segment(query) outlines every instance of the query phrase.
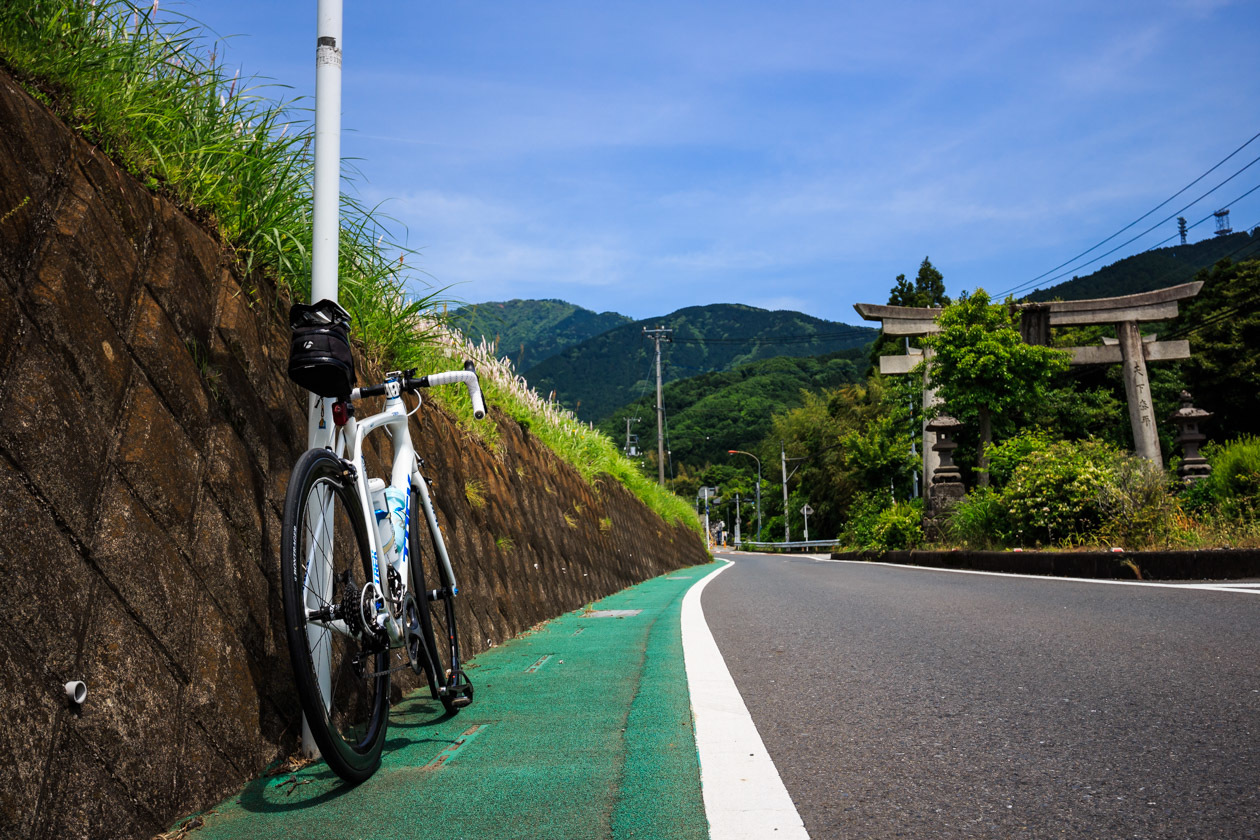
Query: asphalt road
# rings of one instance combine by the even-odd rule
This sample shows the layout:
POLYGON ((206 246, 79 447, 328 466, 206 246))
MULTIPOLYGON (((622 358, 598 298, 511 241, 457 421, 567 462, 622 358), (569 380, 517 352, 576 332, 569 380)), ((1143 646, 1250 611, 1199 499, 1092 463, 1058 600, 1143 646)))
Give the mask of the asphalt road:
POLYGON ((758 555, 723 555, 737 563, 709 585, 702 600, 706 620, 812 838, 1247 838, 1260 836, 1260 594, 990 576, 758 555))

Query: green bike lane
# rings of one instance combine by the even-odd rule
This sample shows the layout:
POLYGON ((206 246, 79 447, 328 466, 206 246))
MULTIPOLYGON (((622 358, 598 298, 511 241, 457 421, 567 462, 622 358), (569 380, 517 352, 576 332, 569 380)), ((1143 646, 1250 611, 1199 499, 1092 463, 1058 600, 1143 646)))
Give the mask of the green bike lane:
POLYGON ((480 654, 467 664, 477 690, 474 704, 451 717, 424 691, 411 694, 393 707, 382 766, 370 780, 356 787, 347 786, 320 761, 296 772, 261 778, 202 816, 204 823, 188 836, 197 840, 248 838, 418 838, 482 837, 579 840, 583 838, 641 838, 691 840, 709 837, 680 631, 680 609, 688 588, 717 568, 718 563, 683 569, 634 586, 480 654))

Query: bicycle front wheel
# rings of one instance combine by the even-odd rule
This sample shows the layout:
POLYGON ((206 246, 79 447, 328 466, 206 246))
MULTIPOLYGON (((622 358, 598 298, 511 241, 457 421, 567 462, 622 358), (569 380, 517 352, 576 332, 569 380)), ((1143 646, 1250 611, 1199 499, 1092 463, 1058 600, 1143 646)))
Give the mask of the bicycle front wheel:
POLYGON ((297 691, 312 736, 329 766, 344 780, 356 784, 369 778, 379 765, 387 727, 390 680, 387 672, 388 648, 364 628, 362 601, 365 584, 372 579, 370 549, 353 482, 344 475, 343 463, 328 450, 312 449, 303 454, 295 467, 287 490, 282 531, 282 583, 288 643, 297 691))

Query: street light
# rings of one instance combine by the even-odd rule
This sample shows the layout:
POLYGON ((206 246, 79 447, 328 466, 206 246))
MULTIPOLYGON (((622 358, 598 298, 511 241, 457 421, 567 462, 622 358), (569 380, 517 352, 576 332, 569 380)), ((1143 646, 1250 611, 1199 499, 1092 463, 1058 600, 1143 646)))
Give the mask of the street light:
POLYGON ((761 542, 761 513, 760 496, 761 474, 761 467, 759 458, 751 453, 745 451, 730 449, 727 454, 744 454, 755 459, 757 466, 757 479, 756 494, 757 516, 758 525, 757 532, 757 541, 761 542))

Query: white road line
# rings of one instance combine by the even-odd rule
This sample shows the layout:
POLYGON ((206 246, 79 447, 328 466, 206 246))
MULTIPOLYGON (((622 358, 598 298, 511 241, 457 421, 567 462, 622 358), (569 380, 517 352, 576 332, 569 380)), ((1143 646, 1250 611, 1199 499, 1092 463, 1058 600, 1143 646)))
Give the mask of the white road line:
MULTIPOLYGON (((978 575, 1060 582, 1128 586, 1234 592, 1260 595, 1260 583, 1239 583, 1217 582, 1195 583, 1169 583, 1064 577, 1045 575, 1036 575, 947 568, 855 560, 847 560, 818 557, 819 562, 854 564, 869 566, 883 566, 916 570, 960 574, 978 575)), ((760 555, 770 557, 799 557, 807 555, 771 555, 760 555)))
POLYGON ((709 581, 733 564, 727 563, 691 586, 681 607, 681 631, 701 772, 702 792, 712 840, 808 840, 809 836, 749 714, 703 616, 701 593, 709 581))

